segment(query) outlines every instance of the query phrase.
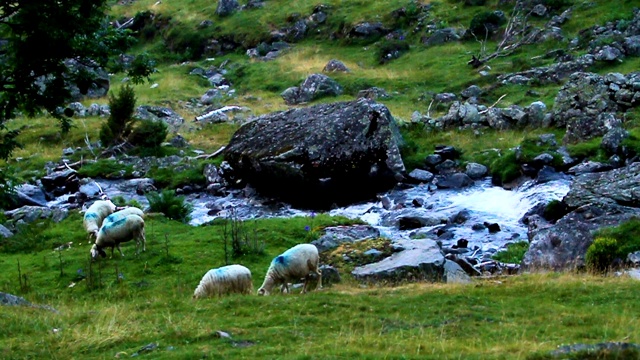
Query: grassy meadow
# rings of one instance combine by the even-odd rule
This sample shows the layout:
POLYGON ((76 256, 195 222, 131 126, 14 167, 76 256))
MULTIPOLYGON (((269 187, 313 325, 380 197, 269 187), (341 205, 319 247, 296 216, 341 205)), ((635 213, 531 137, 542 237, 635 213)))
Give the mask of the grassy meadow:
MULTIPOLYGON (((54 307, 58 314, 46 309, 0 306, 0 359, 102 359, 130 357, 144 346, 153 343, 158 345, 155 350, 138 354, 149 359, 239 358, 326 359, 366 358, 374 359, 523 359, 544 358, 560 345, 611 341, 640 342, 640 330, 638 300, 640 293, 637 281, 624 277, 598 277, 582 274, 542 274, 480 279, 466 285, 420 283, 394 286, 358 284, 343 273, 342 283, 303 295, 297 289, 288 294, 265 297, 232 295, 228 297, 192 300, 193 291, 206 271, 225 264, 223 225, 220 221, 207 226, 193 227, 152 214, 146 221, 147 251, 136 257, 133 243, 123 244, 124 259, 117 254, 89 265, 89 249, 79 215, 74 214, 59 224, 36 225, 2 248, 0 282, 0 291, 22 296, 34 303, 54 307), (68 241, 73 242, 70 249, 59 251, 50 250, 68 241), (219 337, 218 331, 226 331, 232 338, 219 337)), ((243 264, 252 271, 255 291, 260 286, 269 263, 273 257, 294 244, 309 240, 325 226, 351 223, 348 219, 319 216, 261 220, 245 224, 264 245, 264 253, 231 257, 229 262, 243 264)))
MULTIPOLYGON (((136 257, 134 244, 123 244, 124 259, 118 255, 92 263, 80 213, 73 212, 62 223, 40 222, 24 227, 16 237, 0 240, 0 291, 21 296, 35 304, 52 306, 58 313, 42 308, 0 306, 0 359, 107 359, 137 356, 152 359, 546 359, 557 346, 580 343, 621 342, 640 343, 640 285, 628 277, 548 273, 477 279, 466 285, 421 283, 394 285, 363 285, 342 272, 342 283, 303 295, 297 293, 267 297, 233 296, 194 301, 190 296, 207 270, 234 262, 249 267, 257 291, 272 258, 291 246, 316 239, 324 227, 355 222, 322 214, 312 218, 264 219, 242 223, 265 250, 234 257, 225 253, 225 227, 221 220, 196 228, 152 214, 146 218, 147 251, 136 257), (158 344, 152 351, 137 352, 150 343, 158 344), (71 242, 69 250, 51 250, 71 242), (221 337, 217 331, 229 333, 231 338, 221 337)), ((222 18, 215 15, 217 1, 191 0, 111 1, 110 15, 122 21, 147 11, 153 13, 158 23, 142 30, 132 54, 146 52, 159 61, 149 83, 134 85, 138 105, 169 106, 186 120, 179 132, 190 144, 183 155, 195 155, 194 149, 211 153, 227 143, 243 119, 288 108, 279 93, 321 70, 331 58, 343 61, 351 72, 331 75, 345 90, 340 97, 319 99, 313 103, 353 100, 359 91, 374 86, 385 89, 391 97, 377 100, 387 106, 398 121, 404 138, 401 153, 409 171, 421 165, 437 144, 453 145, 462 151, 462 162, 475 161, 488 165, 493 172, 511 167, 495 160, 536 135, 553 132, 560 141, 565 129, 481 130, 430 131, 410 121, 415 111, 435 117, 446 113, 448 106, 431 103, 434 93, 459 92, 473 84, 483 87, 482 104, 526 106, 540 99, 551 109, 561 84, 502 85, 495 82, 498 75, 553 63, 542 55, 554 49, 566 49, 567 44, 550 41, 522 47, 513 54, 491 60, 485 77, 466 63, 481 52, 482 42, 469 40, 425 47, 420 40, 425 28, 415 31, 415 19, 390 17, 392 10, 415 5, 413 1, 326 0, 328 21, 276 59, 268 63, 248 58, 244 48, 222 55, 205 53, 198 45, 207 37, 220 37, 254 48, 270 38, 270 32, 293 24, 296 19, 308 17, 319 3, 299 0, 267 0, 262 8, 244 11, 222 18), (210 87, 206 79, 189 73, 194 68, 222 67, 236 94, 216 103, 250 108, 231 123, 202 125, 192 120, 205 109, 193 105, 210 87), (383 65, 378 58, 384 39, 368 41, 344 37, 344 30, 361 21, 376 21, 403 28, 410 51, 383 65), (202 20, 213 20, 213 26, 200 28, 202 20)), ((87 142, 96 143, 104 117, 76 118, 70 133, 61 136, 54 119, 42 114, 35 118, 18 117, 6 123, 9 129, 23 129, 18 139, 24 145, 7 161, 0 162, 20 182, 33 182, 44 174, 46 162, 59 162, 64 148, 82 148, 68 160, 95 159, 100 149, 87 150, 87 142)), ((562 27, 567 40, 596 24, 630 17, 637 0, 548 1, 559 4, 574 3, 573 17, 562 27)), ((487 0, 485 6, 466 6, 462 0, 420 1, 432 5, 423 22, 439 27, 466 28, 474 16, 488 9, 512 13, 506 1, 487 0)), ((626 73, 640 69, 640 58, 627 58, 622 62, 597 66, 590 70, 602 74, 613 72, 626 73)), ((109 159, 80 169, 81 175, 99 178, 120 169, 109 159)), ((601 158, 600 139, 569 147, 572 154, 582 158, 601 158)), ((626 354, 568 355, 562 359, 638 359, 640 355, 632 351, 626 354)), ((640 112, 637 108, 625 114, 633 142, 640 138, 640 112)), ((191 180, 157 170, 154 180, 170 188, 191 180)), ((521 244, 504 255, 505 261, 518 261, 526 247, 521 244)), ((112 74, 111 93, 118 93, 125 75, 112 74)), ((82 100, 83 105, 108 104, 108 97, 82 100)), ((494 37, 485 44, 490 52, 499 42, 494 37)))

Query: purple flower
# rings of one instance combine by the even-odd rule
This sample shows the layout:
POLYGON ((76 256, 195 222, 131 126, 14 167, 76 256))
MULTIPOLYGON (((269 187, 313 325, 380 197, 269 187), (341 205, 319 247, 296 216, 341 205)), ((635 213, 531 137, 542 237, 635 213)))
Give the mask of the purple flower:
POLYGON ((305 226, 305 231, 310 231, 310 226, 305 226))
POLYGON ((315 212, 311 212, 309 216, 312 218, 313 218, 317 215, 316 214, 315 212))
POLYGON ((77 274, 79 275, 83 275, 83 269, 81 268, 77 270, 77 274))

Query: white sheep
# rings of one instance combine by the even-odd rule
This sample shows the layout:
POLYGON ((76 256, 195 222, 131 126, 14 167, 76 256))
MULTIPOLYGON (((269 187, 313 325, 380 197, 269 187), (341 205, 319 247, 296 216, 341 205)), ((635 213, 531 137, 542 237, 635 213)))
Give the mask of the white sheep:
POLYGON ((253 289, 251 274, 249 269, 241 265, 236 264, 209 270, 203 277, 194 292, 193 299, 211 296, 220 296, 233 293, 246 294, 250 294, 253 289))
POLYGON ((104 219, 109 215, 116 211, 117 208, 115 204, 109 200, 98 200, 93 203, 86 211, 84 215, 83 222, 84 227, 89 234, 89 238, 95 238, 99 230, 102 225, 104 219))
POLYGON ((107 216, 103 221, 102 226, 109 223, 112 223, 125 217, 129 215, 137 215, 144 219, 144 212, 138 208, 132 206, 130 207, 126 207, 107 216))
POLYGON ((136 242, 136 254, 139 253, 140 242, 142 242, 142 251, 146 251, 146 242, 144 228, 144 221, 139 215, 129 215, 121 219, 111 223, 105 224, 99 230, 95 243, 90 250, 92 259, 96 259, 100 255, 106 258, 106 254, 103 249, 106 247, 111 247, 111 257, 116 246, 122 257, 124 255, 120 247, 120 243, 129 241, 135 238, 136 242))
POLYGON ((289 291, 288 284, 290 280, 295 281, 304 278, 304 285, 301 293, 306 293, 308 283, 310 279, 309 275, 312 272, 318 275, 318 288, 322 288, 322 275, 318 268, 319 264, 319 255, 316 246, 309 244, 299 244, 289 249, 272 260, 271 264, 265 276, 265 279, 262 285, 258 290, 258 295, 268 295, 275 286, 282 283, 281 292, 289 291))

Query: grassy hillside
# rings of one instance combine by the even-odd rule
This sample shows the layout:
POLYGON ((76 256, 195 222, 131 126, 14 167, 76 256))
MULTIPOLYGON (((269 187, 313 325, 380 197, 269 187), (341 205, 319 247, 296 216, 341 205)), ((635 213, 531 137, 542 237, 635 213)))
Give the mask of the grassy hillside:
MULTIPOLYGON (((34 303, 55 307, 59 313, 37 308, 0 306, 0 358, 102 359, 130 357, 146 344, 158 343, 156 350, 138 355, 151 359, 236 358, 339 359, 352 358, 429 359, 543 359, 560 345, 614 341, 640 343, 640 331, 637 282, 624 277, 597 277, 581 274, 543 274, 476 280, 470 285, 421 284, 363 286, 344 274, 342 284, 306 295, 242 296, 194 301, 190 297, 203 274, 208 270, 225 264, 224 227, 220 222, 195 228, 154 215, 147 218, 147 252, 135 257, 133 244, 124 245, 125 259, 118 256, 91 264, 79 214, 75 212, 61 224, 39 223, 24 229, 20 235, 0 243, 0 291, 19 295, 34 303), (218 329, 230 333, 231 339, 217 337, 218 329), (70 250, 51 250, 72 241, 70 250)), ((192 121, 203 109, 192 106, 210 87, 205 79, 188 73, 194 68, 223 67, 236 95, 218 104, 249 107, 245 118, 288 108, 279 93, 300 83, 310 74, 319 72, 331 58, 343 61, 352 72, 330 75, 346 90, 341 97, 317 99, 319 103, 354 99, 358 91, 374 86, 384 88, 392 97, 381 99, 401 125, 405 141, 403 157, 410 170, 439 144, 453 145, 463 151, 463 161, 491 162, 499 151, 505 151, 538 134, 553 132, 559 140, 565 129, 483 130, 481 136, 471 131, 432 132, 410 122, 415 111, 437 117, 447 111, 447 107, 431 103, 434 93, 461 91, 473 83, 486 90, 480 101, 489 106, 506 94, 497 106, 516 104, 524 106, 540 99, 550 108, 562 84, 496 85, 496 76, 552 63, 541 55, 555 49, 566 49, 567 43, 550 41, 523 47, 511 55, 491 60, 485 77, 466 63, 481 51, 481 42, 472 39, 428 47, 421 42, 426 26, 467 28, 475 15, 491 9, 512 13, 512 1, 487 0, 483 6, 468 6, 464 0, 418 1, 324 0, 327 20, 272 62, 250 60, 245 51, 269 40, 271 32, 292 26, 296 20, 310 16, 320 2, 266 0, 261 8, 242 11, 223 18, 215 14, 217 1, 191 0, 112 1, 111 16, 121 22, 133 17, 154 16, 137 31, 139 41, 131 54, 146 52, 158 60, 158 72, 152 75, 152 84, 133 85, 140 104, 171 107, 187 121, 180 133, 190 142, 190 150, 214 151, 226 144, 239 124, 198 125, 192 121), (381 65, 378 54, 390 42, 382 38, 356 39, 346 35, 353 25, 364 21, 381 23, 386 27, 399 29, 409 51, 381 65), (209 54, 202 45, 212 38, 237 44, 236 50, 209 54), (392 16, 394 10, 405 8, 402 16, 392 16), (203 20, 212 20, 212 26, 201 28, 203 20), (419 6, 430 4, 428 11, 417 11, 419 6)), ((8 123, 9 129, 23 128, 19 140, 25 145, 5 164, 22 181, 32 181, 43 175, 46 161, 58 162, 65 147, 83 147, 70 160, 96 157, 86 149, 86 141, 95 142, 105 118, 91 117, 74 120, 75 126, 67 136, 61 136, 52 117, 41 116, 34 119, 18 118, 8 123)), ((265 244, 265 252, 230 259, 251 269, 256 290, 272 258, 292 245, 313 239, 324 226, 351 223, 347 219, 320 215, 315 218, 272 219, 246 223, 265 244)), ((636 1, 549 1, 559 12, 572 3, 575 11, 562 30, 568 40, 594 25, 631 17, 636 1)), ((638 71, 640 58, 628 58, 621 62, 592 68, 598 73, 638 71)), ((598 157, 599 139, 573 149, 585 156, 598 157)), ((627 113, 632 134, 640 136, 640 109, 627 113)), ((119 73, 112 76, 111 89, 117 93, 125 76, 119 73)), ((108 172, 107 162, 83 171, 108 172)), ((106 98, 83 100, 84 105, 109 102, 106 98)), ((493 50, 500 38, 488 38, 487 49, 493 50)), ((639 358, 633 351, 626 358, 639 358)), ((531 20, 538 25, 546 20, 531 20)))

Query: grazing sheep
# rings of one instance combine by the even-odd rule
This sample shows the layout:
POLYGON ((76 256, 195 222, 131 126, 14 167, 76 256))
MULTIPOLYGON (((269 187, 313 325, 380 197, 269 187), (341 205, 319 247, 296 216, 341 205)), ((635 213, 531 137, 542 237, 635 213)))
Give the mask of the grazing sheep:
POLYGON ((269 268, 265 276, 265 280, 258 291, 258 295, 268 295, 275 286, 282 283, 281 292, 288 291, 288 284, 289 280, 298 280, 304 277, 304 285, 301 293, 306 293, 309 279, 309 273, 314 271, 318 276, 318 288, 322 288, 322 275, 318 268, 319 262, 319 256, 317 248, 311 244, 300 244, 289 249, 282 254, 273 259, 269 268))
POLYGON ((86 211, 84 215, 83 222, 84 227, 89 234, 89 238, 93 238, 97 237, 97 235, 99 230, 102 225, 103 221, 106 217, 114 212, 117 208, 115 204, 109 200, 98 200, 93 203, 86 211))
POLYGON ((129 215, 114 222, 103 225, 98 232, 95 244, 91 247, 91 253, 92 259, 96 259, 100 255, 106 258, 106 254, 103 248, 107 247, 111 247, 111 257, 116 246, 121 255, 124 256, 120 247, 120 243, 135 239, 136 241, 136 254, 139 253, 140 242, 142 242, 142 250, 146 252, 146 242, 144 228, 144 221, 139 215, 129 215))
POLYGON ((253 289, 251 274, 249 269, 241 265, 230 265, 214 269, 209 270, 202 278, 194 293, 193 298, 202 298, 210 296, 220 296, 233 293, 246 294, 250 294, 253 289))
POLYGON ((103 224, 102 226, 106 225, 104 224, 112 223, 125 217, 129 215, 137 215, 141 217, 142 218, 144 218, 144 212, 138 208, 133 206, 131 207, 126 207, 119 211, 117 211, 111 214, 104 219, 103 224))

